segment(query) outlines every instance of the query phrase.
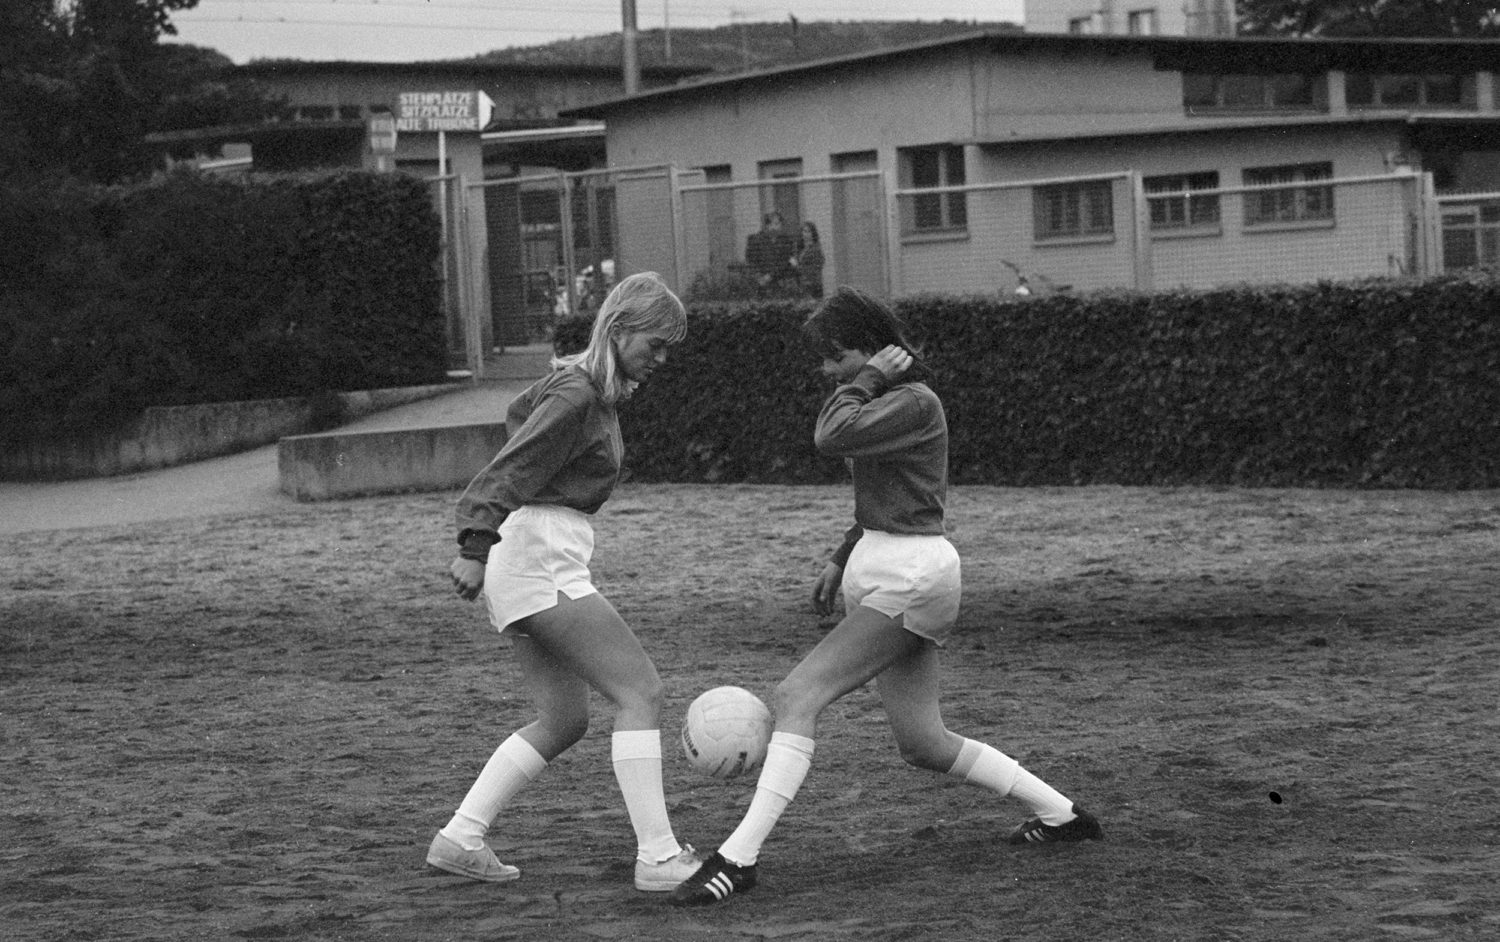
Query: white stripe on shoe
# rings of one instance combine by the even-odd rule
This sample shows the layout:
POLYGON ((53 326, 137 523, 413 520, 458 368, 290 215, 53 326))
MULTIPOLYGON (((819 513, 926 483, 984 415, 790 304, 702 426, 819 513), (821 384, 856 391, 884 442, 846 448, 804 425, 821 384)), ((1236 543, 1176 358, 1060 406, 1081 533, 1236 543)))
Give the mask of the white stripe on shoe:
POLYGON ((705 888, 714 895, 717 900, 722 900, 734 891, 733 882, 725 872, 721 871, 705 884, 705 888))

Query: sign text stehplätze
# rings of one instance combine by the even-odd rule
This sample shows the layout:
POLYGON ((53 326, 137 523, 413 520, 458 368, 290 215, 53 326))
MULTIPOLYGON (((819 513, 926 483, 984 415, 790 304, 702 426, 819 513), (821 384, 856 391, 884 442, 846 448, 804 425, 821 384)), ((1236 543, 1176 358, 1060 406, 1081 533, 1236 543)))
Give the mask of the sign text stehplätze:
POLYGON ((489 119, 488 96, 477 90, 463 91, 403 92, 398 95, 397 132, 429 132, 481 131, 489 119))

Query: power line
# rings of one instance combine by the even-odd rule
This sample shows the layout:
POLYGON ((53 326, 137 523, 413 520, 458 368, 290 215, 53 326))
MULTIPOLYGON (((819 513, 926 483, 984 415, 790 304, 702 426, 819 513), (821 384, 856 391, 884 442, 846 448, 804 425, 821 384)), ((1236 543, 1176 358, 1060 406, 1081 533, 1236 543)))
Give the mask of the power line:
MULTIPOLYGON (((270 6, 316 7, 326 11, 343 10, 368 12, 390 9, 416 9, 509 14, 546 14, 579 17, 597 16, 605 19, 618 20, 620 11, 619 3, 580 4, 573 0, 567 11, 560 11, 556 5, 529 4, 521 7, 512 3, 496 4, 487 2, 463 3, 422 0, 265 0, 254 5, 261 14, 270 6)), ((724 7, 721 3, 685 4, 678 0, 672 6, 672 12, 689 19, 718 22, 725 19, 724 7)), ((239 21, 259 23, 263 20, 244 14, 204 14, 204 7, 179 12, 173 17, 178 23, 239 21)), ((298 14, 290 17, 276 17, 276 21, 291 20, 323 25, 322 21, 306 20, 298 14)), ((779 17, 780 13, 770 7, 750 12, 779 17)), ((241 4, 242 9, 249 4, 241 4)))
MULTIPOLYGON (((363 7, 389 8, 396 7, 412 7, 428 9, 451 9, 479 11, 558 13, 558 5, 535 5, 519 6, 513 3, 496 3, 481 0, 471 3, 446 2, 427 0, 260 0, 254 6, 263 9, 268 6, 312 6, 343 9, 363 7)), ((580 13, 619 16, 620 5, 614 2, 586 3, 574 0, 568 5, 572 14, 580 13)), ((687 3, 678 0, 670 5, 677 11, 696 7, 704 15, 723 17, 724 4, 719 2, 687 3)), ((769 7, 756 12, 775 13, 777 9, 769 7)), ((177 15, 188 16, 190 11, 183 11, 177 15)))
MULTIPOLYGON (((946 14, 941 17, 926 9, 919 16, 902 1, 900 10, 880 11, 878 2, 865 1, 853 6, 841 0, 812 3, 805 0, 789 0, 789 11, 780 6, 731 7, 722 2, 685 3, 681 0, 666 0, 676 20, 690 19, 721 24, 763 17, 779 21, 790 11, 803 22, 822 20, 880 18, 881 14, 904 18, 932 20, 942 18, 975 19, 975 12, 946 14)), ((566 14, 560 14, 558 6, 501 4, 486 2, 464 3, 440 0, 262 0, 255 5, 262 12, 269 6, 318 7, 327 10, 437 9, 481 13, 540 14, 579 16, 619 17, 619 5, 613 2, 583 3, 573 0, 566 14)), ((203 15, 200 8, 180 12, 173 18, 180 22, 218 22, 235 21, 260 23, 264 20, 238 15, 203 15)), ((319 25, 329 25, 326 21, 305 20, 298 16, 277 18, 274 22, 293 21, 319 25)), ((562 32, 569 28, 546 29, 534 27, 515 27, 518 32, 562 32)), ((365 26, 369 21, 338 21, 365 26)))
POLYGON ((564 29, 504 25, 488 26, 473 23, 457 24, 414 23, 407 21, 379 21, 321 20, 281 17, 277 18, 232 17, 194 17, 192 23, 239 23, 260 25, 360 27, 366 28, 485 32, 524 33, 551 33, 568 32, 564 29))

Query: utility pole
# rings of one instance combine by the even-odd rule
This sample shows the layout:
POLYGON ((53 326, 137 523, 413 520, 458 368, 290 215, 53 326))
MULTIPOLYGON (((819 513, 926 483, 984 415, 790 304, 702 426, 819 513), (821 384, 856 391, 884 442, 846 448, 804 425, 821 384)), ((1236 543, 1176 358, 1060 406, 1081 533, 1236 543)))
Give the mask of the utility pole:
POLYGON ((732 7, 729 11, 731 22, 738 22, 738 32, 740 41, 742 58, 742 67, 748 69, 750 62, 749 49, 745 25, 741 18, 747 15, 744 11, 732 7))
POLYGON ((663 0, 664 43, 664 58, 670 62, 672 56, 671 49, 671 38, 669 0, 663 0))
POLYGON ((640 71, 637 44, 638 40, 636 6, 635 0, 622 0, 623 29, 622 34, 622 63, 625 95, 634 95, 639 91, 640 71))

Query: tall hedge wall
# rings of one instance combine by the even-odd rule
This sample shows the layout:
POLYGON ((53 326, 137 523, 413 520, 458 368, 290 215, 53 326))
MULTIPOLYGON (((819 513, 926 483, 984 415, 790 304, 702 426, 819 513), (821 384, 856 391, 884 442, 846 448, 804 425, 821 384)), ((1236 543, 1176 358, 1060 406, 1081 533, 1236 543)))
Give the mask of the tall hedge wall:
MULTIPOLYGON (((1500 281, 1477 275, 1419 283, 1373 282, 1136 295, 1052 296, 1021 301, 980 297, 918 297, 897 305, 936 376, 933 385, 945 402, 951 430, 951 479, 956 483, 1012 485, 1103 484, 1476 488, 1500 486, 1500 281)), ((642 480, 812 483, 843 479, 840 464, 814 454, 811 425, 828 387, 817 374, 818 361, 799 345, 796 327, 812 308, 789 303, 742 307, 706 306, 691 310, 689 337, 621 412, 630 468, 642 480)))
POLYGON ((425 184, 409 176, 343 172, 326 175, 229 180, 179 174, 124 189, 62 188, 44 191, 0 187, 0 232, 22 233, 0 278, 0 437, 22 438, 113 427, 148 406, 279 397, 442 382, 446 363, 438 278, 439 228, 425 184))

